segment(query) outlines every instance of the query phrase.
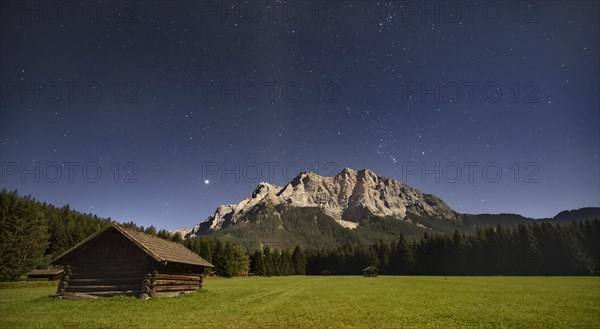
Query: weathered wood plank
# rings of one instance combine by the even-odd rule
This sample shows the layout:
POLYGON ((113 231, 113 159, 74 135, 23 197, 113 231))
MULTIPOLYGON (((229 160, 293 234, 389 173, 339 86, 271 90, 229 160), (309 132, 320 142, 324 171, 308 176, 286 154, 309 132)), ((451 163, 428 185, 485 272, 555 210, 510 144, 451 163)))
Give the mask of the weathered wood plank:
POLYGON ((194 275, 181 275, 169 274, 159 273, 154 276, 158 280, 164 279, 171 280, 175 280, 194 281, 200 281, 200 276, 194 275))
POLYGON ((134 285, 95 285, 73 286, 66 287, 66 291, 73 292, 82 291, 80 292, 89 291, 109 291, 132 290, 141 290, 141 285, 138 284, 134 285))
POLYGON ((139 290, 127 290, 125 291, 101 291, 87 292, 87 294, 97 296, 101 296, 106 297, 124 295, 130 296, 134 295, 138 295, 142 292, 139 290))
POLYGON ((159 273, 171 274, 182 275, 193 275, 198 276, 202 274, 204 270, 200 269, 181 269, 181 270, 170 268, 164 268, 159 270, 159 273))

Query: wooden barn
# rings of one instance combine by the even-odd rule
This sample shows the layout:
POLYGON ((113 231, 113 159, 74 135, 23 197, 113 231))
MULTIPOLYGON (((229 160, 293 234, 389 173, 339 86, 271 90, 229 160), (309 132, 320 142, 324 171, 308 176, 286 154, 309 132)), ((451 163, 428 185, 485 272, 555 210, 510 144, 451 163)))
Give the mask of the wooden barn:
POLYGON ((84 240, 51 262, 50 264, 63 266, 62 278, 58 286, 57 297, 80 299, 104 296, 127 295, 145 298, 160 296, 174 296, 200 289, 202 285, 202 274, 206 268, 213 268, 211 264, 181 244, 169 241, 143 233, 127 229, 113 224, 84 240))
POLYGON ((61 280, 63 269, 57 268, 59 269, 55 269, 49 268, 50 269, 36 269, 31 271, 26 274, 29 281, 30 280, 38 280, 45 279, 51 281, 61 280))

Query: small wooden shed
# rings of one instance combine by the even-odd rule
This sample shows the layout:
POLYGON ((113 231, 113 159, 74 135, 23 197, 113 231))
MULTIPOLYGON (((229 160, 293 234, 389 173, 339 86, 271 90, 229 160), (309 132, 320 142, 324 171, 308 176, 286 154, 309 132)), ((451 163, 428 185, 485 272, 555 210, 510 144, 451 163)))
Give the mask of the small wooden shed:
POLYGON ((114 223, 84 240, 51 262, 52 265, 63 265, 62 278, 57 289, 57 297, 78 299, 85 298, 96 298, 102 296, 129 295, 145 298, 157 296, 173 296, 197 290, 202 287, 202 274, 206 268, 210 268, 214 266, 181 244, 169 241, 143 233, 126 229, 114 223))
POLYGON ((379 269, 373 266, 368 266, 363 269, 362 270, 364 276, 367 277, 377 277, 379 269))
POLYGON ((49 268, 47 269, 36 269, 31 271, 26 274, 28 279, 28 280, 45 279, 52 281, 60 280, 62 276, 63 270, 64 269, 58 268, 49 268))

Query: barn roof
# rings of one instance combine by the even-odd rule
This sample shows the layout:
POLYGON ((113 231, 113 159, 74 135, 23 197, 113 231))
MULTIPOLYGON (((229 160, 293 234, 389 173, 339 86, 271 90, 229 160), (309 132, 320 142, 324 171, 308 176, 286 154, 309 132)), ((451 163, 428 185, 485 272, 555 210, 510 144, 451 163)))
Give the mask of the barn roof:
POLYGON ((116 224, 111 225, 85 239, 73 247, 51 262, 53 264, 59 264, 60 260, 84 244, 96 238, 104 232, 111 229, 116 230, 136 245, 155 260, 159 262, 171 262, 209 267, 215 267, 204 259, 181 244, 169 241, 147 234, 124 228, 116 224))

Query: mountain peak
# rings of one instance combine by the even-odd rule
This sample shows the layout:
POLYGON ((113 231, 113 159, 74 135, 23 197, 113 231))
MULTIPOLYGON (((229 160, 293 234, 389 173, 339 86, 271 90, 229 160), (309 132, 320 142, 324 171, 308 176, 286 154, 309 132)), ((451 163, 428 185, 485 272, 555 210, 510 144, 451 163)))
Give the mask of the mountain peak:
POLYGON ((357 171, 351 168, 347 167, 343 168, 337 175, 346 174, 356 174, 357 172, 357 171))
POLYGON ((369 174, 378 176, 376 173, 371 170, 367 168, 356 170, 352 168, 346 167, 345 167, 336 175, 349 174, 355 174, 353 175, 360 174, 369 174))
POLYGON ((260 182, 256 189, 254 190, 269 189, 277 189, 281 187, 274 185, 267 182, 260 182))
POLYGON ((359 174, 367 176, 373 176, 382 177, 378 175, 378 174, 371 170, 367 168, 357 171, 358 175, 359 174))

